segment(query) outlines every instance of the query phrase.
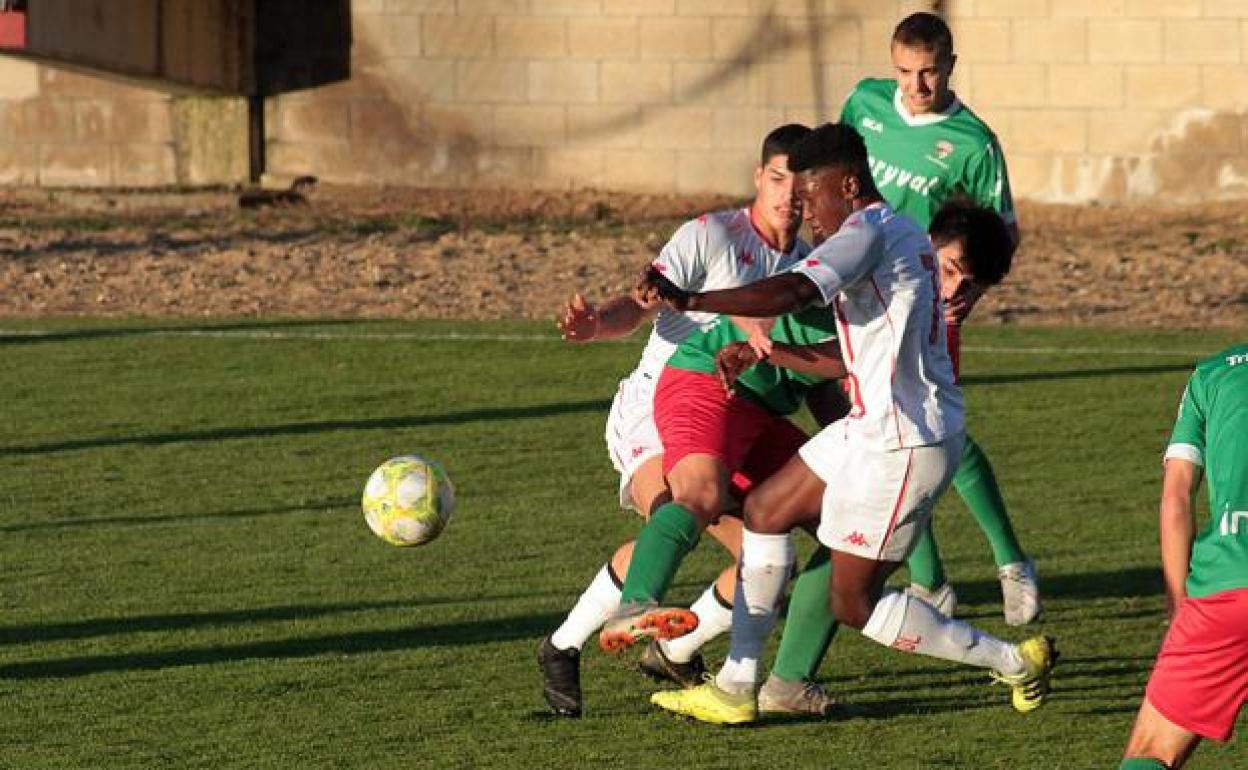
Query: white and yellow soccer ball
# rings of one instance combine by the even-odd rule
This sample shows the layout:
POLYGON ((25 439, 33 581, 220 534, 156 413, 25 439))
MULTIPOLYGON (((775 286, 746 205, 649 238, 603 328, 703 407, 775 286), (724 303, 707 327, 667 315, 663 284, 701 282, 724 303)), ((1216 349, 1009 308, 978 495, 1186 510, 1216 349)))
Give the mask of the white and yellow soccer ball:
POLYGON ((387 460, 370 475, 363 493, 362 507, 368 527, 378 536, 387 542, 397 546, 413 546, 429 542, 439 535, 451 518, 455 505, 454 488, 444 469, 436 462, 414 455, 404 455, 387 460))

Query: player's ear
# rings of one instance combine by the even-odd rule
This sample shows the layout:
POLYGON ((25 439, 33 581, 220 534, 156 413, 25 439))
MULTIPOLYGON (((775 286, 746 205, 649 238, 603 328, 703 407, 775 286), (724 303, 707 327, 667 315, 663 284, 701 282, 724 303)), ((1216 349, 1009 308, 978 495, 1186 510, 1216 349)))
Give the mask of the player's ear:
POLYGON ((957 60, 957 55, 950 52, 949 58, 947 75, 951 75, 955 67, 957 60))
POLYGON ((756 165, 753 176, 754 180, 754 185, 757 191, 761 191, 762 187, 764 171, 764 165, 756 165))
POLYGON ((842 182, 842 194, 848 200, 856 199, 860 196, 862 189, 861 183, 857 175, 851 173, 844 176, 842 182))

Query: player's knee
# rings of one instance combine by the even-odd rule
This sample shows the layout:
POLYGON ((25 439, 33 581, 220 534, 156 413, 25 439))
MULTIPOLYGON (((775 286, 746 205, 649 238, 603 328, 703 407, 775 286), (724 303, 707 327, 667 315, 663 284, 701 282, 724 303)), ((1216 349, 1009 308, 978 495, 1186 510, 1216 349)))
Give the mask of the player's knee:
POLYGON ((673 490, 673 501, 682 506, 701 521, 705 525, 717 519, 727 504, 726 496, 722 492, 713 479, 708 482, 699 482, 683 484, 681 488, 673 490))
POLYGON ((745 499, 743 507, 743 515, 746 526, 749 530, 757 533, 776 534, 787 532, 791 529, 785 509, 778 500, 772 500, 766 493, 760 494, 756 491, 752 491, 745 499))

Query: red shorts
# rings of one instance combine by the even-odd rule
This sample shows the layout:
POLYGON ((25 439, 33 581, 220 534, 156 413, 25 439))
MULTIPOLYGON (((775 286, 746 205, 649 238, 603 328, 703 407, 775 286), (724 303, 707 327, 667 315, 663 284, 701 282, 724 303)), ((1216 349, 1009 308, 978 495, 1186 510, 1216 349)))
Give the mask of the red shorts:
POLYGON ((1146 690, 1147 699, 1167 720, 1188 731, 1210 739, 1225 741, 1231 737, 1238 713, 1248 698, 1248 589, 1236 589, 1184 601, 1174 618, 1164 640, 1146 690))
POLYGON ((716 375, 666 367, 660 377, 654 399, 654 415, 663 447, 663 467, 665 475, 683 458, 692 454, 707 454, 717 457, 733 475, 734 493, 743 494, 781 468, 809 438, 803 431, 787 419, 771 412, 745 397, 728 395, 716 375))

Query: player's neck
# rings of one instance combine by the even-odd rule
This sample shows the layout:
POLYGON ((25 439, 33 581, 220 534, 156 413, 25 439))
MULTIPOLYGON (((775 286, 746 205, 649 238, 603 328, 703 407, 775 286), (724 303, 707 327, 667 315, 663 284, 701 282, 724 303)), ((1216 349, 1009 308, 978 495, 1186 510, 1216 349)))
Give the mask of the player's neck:
POLYGON ((752 205, 749 211, 750 222, 757 234, 773 249, 782 253, 788 253, 793 247, 796 236, 796 231, 785 228, 778 228, 768 222, 766 218, 762 217, 756 209, 756 206, 752 205))

